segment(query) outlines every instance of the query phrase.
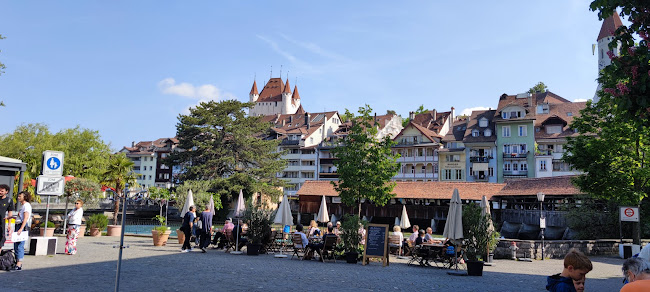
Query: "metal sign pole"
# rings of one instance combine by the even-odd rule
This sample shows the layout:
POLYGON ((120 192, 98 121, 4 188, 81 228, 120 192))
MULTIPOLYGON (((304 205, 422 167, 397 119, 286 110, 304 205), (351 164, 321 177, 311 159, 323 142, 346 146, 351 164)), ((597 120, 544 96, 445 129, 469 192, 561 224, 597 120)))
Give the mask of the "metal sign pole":
POLYGON ((125 220, 127 207, 126 204, 126 197, 128 193, 128 184, 126 184, 123 196, 121 199, 123 200, 122 212, 121 233, 119 250, 119 254, 116 275, 116 279, 115 292, 119 291, 120 274, 122 259, 122 255, 124 247, 125 220))
POLYGON ((46 209, 46 215, 44 224, 44 228, 43 237, 46 237, 47 233, 47 225, 48 221, 49 213, 50 196, 48 194, 47 198, 46 209))

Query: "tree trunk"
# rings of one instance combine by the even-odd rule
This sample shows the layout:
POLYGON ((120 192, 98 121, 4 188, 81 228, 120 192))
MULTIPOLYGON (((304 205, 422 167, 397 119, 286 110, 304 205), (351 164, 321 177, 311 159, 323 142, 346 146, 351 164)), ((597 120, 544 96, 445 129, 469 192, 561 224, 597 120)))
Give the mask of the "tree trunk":
POLYGON ((121 195, 118 193, 114 201, 114 208, 113 212, 114 216, 113 221, 114 221, 114 225, 118 225, 118 218, 120 203, 121 195))
POLYGON ((358 209, 358 216, 360 220, 361 217, 360 215, 361 211, 361 202, 359 198, 358 209))

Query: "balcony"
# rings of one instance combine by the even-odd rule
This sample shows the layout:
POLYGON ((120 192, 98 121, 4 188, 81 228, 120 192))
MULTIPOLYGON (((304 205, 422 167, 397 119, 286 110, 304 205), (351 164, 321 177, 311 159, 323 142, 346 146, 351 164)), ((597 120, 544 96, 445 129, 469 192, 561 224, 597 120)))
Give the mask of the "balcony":
POLYGON ((493 157, 487 156, 472 156, 474 157, 470 157, 470 162, 484 163, 488 163, 490 159, 493 159, 493 157))
POLYGON ((402 156, 395 161, 399 162, 436 162, 438 161, 436 156, 431 155, 429 156, 402 156))
POLYGON ((341 142, 337 141, 323 141, 325 142, 321 142, 319 146, 321 147, 319 148, 332 148, 342 146, 344 146, 344 144, 341 140, 341 142))
POLYGON ((404 179, 423 178, 430 178, 428 179, 438 178, 436 177, 438 176, 433 173, 399 173, 392 178, 394 179, 404 179))
POLYGON ((479 182, 487 182, 489 179, 490 178, 486 175, 473 175, 474 181, 479 182))
POLYGON ((332 171, 330 172, 320 172, 319 175, 319 179, 335 179, 339 177, 338 173, 334 172, 336 171, 332 171))
POLYGON ((503 158, 506 159, 526 159, 528 155, 529 151, 524 152, 526 153, 503 153, 503 158))
POLYGON ((527 177, 528 175, 528 171, 526 170, 521 170, 517 171, 503 171, 503 173, 504 177, 527 177))
POLYGON ((552 150, 537 150, 535 154, 537 156, 549 156, 553 155, 554 151, 552 150))
POLYGON ((283 139, 280 144, 281 146, 294 145, 298 145, 300 144, 300 140, 295 140, 283 139))

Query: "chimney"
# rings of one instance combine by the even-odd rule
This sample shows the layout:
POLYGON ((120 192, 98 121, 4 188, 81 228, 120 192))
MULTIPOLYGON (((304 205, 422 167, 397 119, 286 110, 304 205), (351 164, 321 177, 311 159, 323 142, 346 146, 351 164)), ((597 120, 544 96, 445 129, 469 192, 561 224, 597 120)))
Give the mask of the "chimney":
POLYGON ((134 147, 135 145, 135 141, 132 141, 132 146, 130 147, 134 147))
POLYGON ((310 115, 309 113, 305 113, 305 118, 304 116, 305 122, 307 129, 310 129, 310 115))
POLYGON ((293 115, 289 115, 289 123, 290 125, 293 121, 293 115))
POLYGON ((434 123, 437 119, 437 111, 438 110, 434 109, 432 111, 432 116, 434 123))
POLYGON ((376 125, 378 122, 377 115, 376 111, 374 115, 374 121, 376 125))
POLYGON ((529 93, 528 96, 528 106, 530 107, 534 107, 533 102, 532 104, 533 99, 532 95, 533 97, 533 95, 529 93))
POLYGON ((453 107, 451 107, 450 117, 449 130, 450 132, 451 130, 453 134, 453 124, 455 120, 455 108, 453 107))
POLYGON ((415 114, 412 110, 410 113, 409 111, 409 118, 410 120, 414 120, 415 114))

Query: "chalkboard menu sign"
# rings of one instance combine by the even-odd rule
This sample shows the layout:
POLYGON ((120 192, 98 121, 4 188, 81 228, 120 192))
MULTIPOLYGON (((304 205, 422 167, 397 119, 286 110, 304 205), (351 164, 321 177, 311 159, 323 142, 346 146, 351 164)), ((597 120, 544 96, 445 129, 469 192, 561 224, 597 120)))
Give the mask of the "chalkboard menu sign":
POLYGON ((367 262, 367 258, 373 257, 377 257, 381 258, 384 266, 388 265, 388 232, 389 226, 380 224, 369 224, 366 230, 366 238, 363 261, 364 266, 367 262))

